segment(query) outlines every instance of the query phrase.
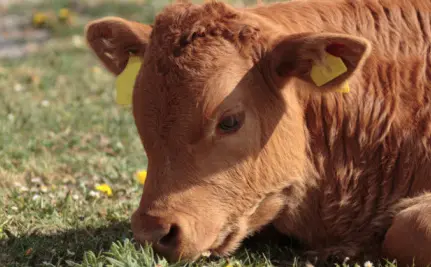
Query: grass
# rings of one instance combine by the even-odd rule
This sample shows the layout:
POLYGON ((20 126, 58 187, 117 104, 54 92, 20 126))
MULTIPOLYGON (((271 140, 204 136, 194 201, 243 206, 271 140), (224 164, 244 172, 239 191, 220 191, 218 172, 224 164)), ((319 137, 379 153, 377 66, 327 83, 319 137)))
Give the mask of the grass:
MULTIPOLYGON (((187 266, 183 264, 169 264, 154 254, 150 247, 142 247, 134 243, 130 229, 130 216, 137 206, 143 188, 135 179, 135 171, 146 168, 146 158, 136 131, 130 109, 117 106, 114 100, 114 78, 104 70, 78 37, 83 35, 83 26, 89 19, 107 15, 122 16, 144 22, 152 21, 156 11, 169 1, 156 1, 144 3, 140 1, 81 1, 53 0, 34 5, 23 3, 11 7, 7 12, 30 16, 33 10, 45 10, 54 11, 65 6, 80 12, 73 26, 53 25, 53 38, 46 43, 40 51, 23 59, 2 61, 0 68, 0 266, 187 266), (95 186, 102 183, 110 184, 114 195, 110 197, 94 190, 95 186)), ((246 266, 296 266, 300 264, 288 247, 281 247, 265 244, 240 249, 234 256, 222 259, 202 259, 193 266, 224 266, 228 264, 246 266)))

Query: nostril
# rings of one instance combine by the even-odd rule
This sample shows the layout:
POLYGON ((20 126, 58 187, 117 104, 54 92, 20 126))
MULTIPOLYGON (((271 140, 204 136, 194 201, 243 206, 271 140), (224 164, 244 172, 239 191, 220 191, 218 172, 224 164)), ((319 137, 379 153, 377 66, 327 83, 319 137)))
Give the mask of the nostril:
POLYGON ((174 224, 172 224, 170 228, 168 233, 159 240, 158 242, 161 246, 168 247, 174 246, 178 240, 179 230, 179 229, 178 225, 174 224))

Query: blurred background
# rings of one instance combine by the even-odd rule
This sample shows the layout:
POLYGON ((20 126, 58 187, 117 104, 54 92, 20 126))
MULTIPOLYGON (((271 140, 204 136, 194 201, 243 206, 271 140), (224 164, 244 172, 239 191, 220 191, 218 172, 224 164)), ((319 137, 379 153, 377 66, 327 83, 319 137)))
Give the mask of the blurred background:
MULTIPOLYGON (((119 107, 114 102, 113 78, 104 70, 87 48, 83 37, 85 24, 92 19, 110 15, 119 16, 145 23, 152 23, 156 13, 172 1, 165 0, 0 0, 0 172, 0 177, 14 177, 39 175, 62 178, 84 174, 89 175, 100 172, 115 176, 120 172, 134 169, 140 166, 145 167, 145 160, 128 109, 119 107)), ((255 4, 256 0, 230 0, 231 5, 240 6, 255 4)), ((7 183, 6 179, 1 179, 0 182, 7 183)))

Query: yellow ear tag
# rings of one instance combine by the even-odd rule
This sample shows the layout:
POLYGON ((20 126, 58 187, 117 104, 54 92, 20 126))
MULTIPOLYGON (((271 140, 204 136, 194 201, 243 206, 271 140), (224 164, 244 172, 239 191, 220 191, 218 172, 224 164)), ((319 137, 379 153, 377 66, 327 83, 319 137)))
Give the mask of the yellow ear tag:
MULTIPOLYGON (((346 72, 347 72, 347 68, 341 58, 332 55, 325 52, 324 65, 313 65, 311 71, 310 75, 312 80, 317 86, 321 86, 329 82, 346 72)), ((341 89, 336 91, 346 93, 350 91, 349 84, 346 82, 341 89)))
POLYGON ((131 104, 132 100, 132 96, 133 90, 135 84, 136 78, 142 64, 140 58, 136 56, 131 56, 128 61, 127 65, 121 74, 117 78, 115 82, 116 90, 116 100, 118 104, 123 105, 127 105, 131 104))

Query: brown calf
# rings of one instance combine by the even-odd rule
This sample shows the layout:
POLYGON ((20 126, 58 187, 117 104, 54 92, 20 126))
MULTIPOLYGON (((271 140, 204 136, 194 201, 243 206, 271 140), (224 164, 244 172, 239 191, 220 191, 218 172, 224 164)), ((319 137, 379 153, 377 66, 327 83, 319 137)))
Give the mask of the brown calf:
POLYGON ((136 240, 152 242, 156 250, 170 259, 194 259, 207 250, 220 255, 225 255, 235 250, 244 238, 271 222, 283 234, 295 236, 312 252, 323 260, 330 256, 370 259, 378 257, 396 258, 402 264, 411 263, 414 257, 416 265, 423 266, 431 262, 431 79, 431 0, 300 0, 291 2, 236 9, 224 3, 212 2, 201 5, 179 3, 168 6, 157 16, 154 25, 150 26, 112 17, 101 19, 88 24, 87 37, 90 46, 109 70, 116 76, 123 71, 131 50, 144 60, 134 87, 133 109, 136 125, 148 158, 148 177, 139 207, 132 217, 132 227, 136 240), (326 52, 341 58, 347 68, 346 72, 321 87, 316 86, 310 78, 312 64, 322 63, 326 52), (345 95, 336 91, 347 81, 351 91, 345 95))

